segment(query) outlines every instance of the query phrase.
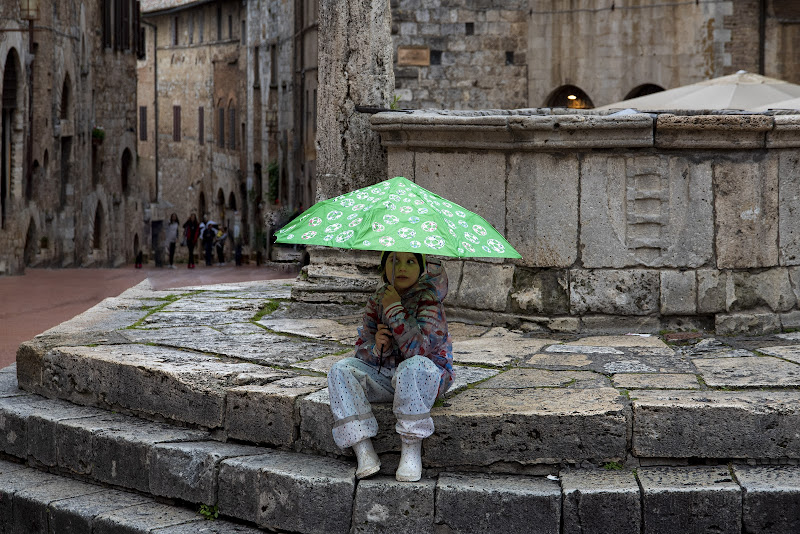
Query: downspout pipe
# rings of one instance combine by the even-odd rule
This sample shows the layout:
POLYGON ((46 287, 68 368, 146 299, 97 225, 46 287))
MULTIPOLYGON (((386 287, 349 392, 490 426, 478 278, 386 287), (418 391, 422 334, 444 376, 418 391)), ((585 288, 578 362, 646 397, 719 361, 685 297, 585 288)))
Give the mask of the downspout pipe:
POLYGON ((154 87, 153 107, 154 111, 154 159, 156 187, 156 201, 159 205, 162 200, 162 192, 160 184, 159 151, 159 114, 158 81, 157 43, 157 26, 142 19, 141 23, 153 29, 153 42, 154 46, 153 57, 154 87))
POLYGON ((760 0, 759 5, 759 19, 758 23, 759 25, 758 30, 759 34, 758 49, 758 73, 761 75, 765 75, 765 58, 766 24, 766 20, 767 0, 760 0))

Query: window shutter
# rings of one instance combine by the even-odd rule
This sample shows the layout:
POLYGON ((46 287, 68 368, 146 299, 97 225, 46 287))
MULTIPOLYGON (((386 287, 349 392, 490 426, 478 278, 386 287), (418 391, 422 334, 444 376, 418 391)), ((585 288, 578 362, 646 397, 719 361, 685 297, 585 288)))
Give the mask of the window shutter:
POLYGON ((229 149, 236 149, 236 138, 235 134, 236 130, 235 125, 236 124, 235 119, 235 108, 229 108, 229 149))
POLYGON ((181 142, 181 106, 173 106, 173 141, 177 142, 181 142))
POLYGON ((139 106, 139 137, 140 141, 147 141, 147 106, 139 106))
POLYGON ((204 145, 204 107, 198 107, 198 139, 200 145, 204 145))

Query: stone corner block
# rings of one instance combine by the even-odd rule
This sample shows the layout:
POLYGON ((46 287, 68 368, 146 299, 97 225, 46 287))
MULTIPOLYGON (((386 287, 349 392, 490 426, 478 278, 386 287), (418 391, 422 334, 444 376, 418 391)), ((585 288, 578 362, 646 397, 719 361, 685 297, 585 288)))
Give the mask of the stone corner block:
POLYGON ((538 477, 442 474, 438 479, 436 495, 436 525, 446 525, 454 532, 529 532, 534 531, 544 534, 556 534, 560 533, 561 492, 557 482, 538 477))
POLYGON ((649 533, 667 534, 677 532, 711 532, 735 534, 741 532, 742 505, 741 488, 734 482, 727 466, 719 467, 671 468, 640 468, 637 472, 643 494, 643 530, 649 533))
POLYGON ((660 278, 657 270, 594 270, 572 269, 570 275, 570 303, 572 312, 577 314, 598 313, 613 315, 627 315, 631 316, 648 315, 658 311, 660 278))
POLYGON ((225 429, 228 437, 256 443, 265 443, 278 446, 291 446, 299 436, 300 412, 297 408, 297 401, 301 397, 326 387, 326 378, 316 377, 297 377, 277 381, 266 385, 253 385, 236 387, 227 390, 225 429))
POLYGON ((475 309, 485 309, 495 311, 505 311, 508 303, 508 296, 512 286, 514 267, 510 265, 498 265, 476 262, 464 262, 462 278, 458 292, 457 305, 475 309))
POLYGON ((739 334, 756 335, 779 332, 781 329, 780 315, 772 313, 736 313, 732 314, 717 314, 715 317, 715 330, 718 335, 735 335, 739 334))
POLYGON ((356 491, 353 520, 353 533, 381 533, 386 532, 414 534, 419 533, 434 533, 434 497, 436 485, 435 480, 423 479, 417 482, 398 482, 393 478, 379 477, 360 481, 356 491))
POLYGON ((344 534, 350 532, 355 486, 355 465, 337 460, 295 453, 275 451, 264 455, 226 460, 221 463, 219 475, 219 507, 220 513, 255 523, 261 527, 313 534, 339 533, 344 534))
POLYGON ((660 311, 662 315, 691 315, 696 313, 697 286, 695 272, 691 271, 679 272, 681 271, 662 271, 660 274, 661 290, 660 299, 660 311))
POLYGON ((563 496, 563 514, 564 532, 580 532, 584 534, 599 534, 609 532, 624 534, 639 534, 641 530, 641 505, 640 490, 634 474, 629 471, 574 470, 560 473, 563 496))
POLYGON ((800 500, 800 466, 745 466, 735 465, 733 468, 736 478, 743 490, 743 507, 742 518, 743 532, 769 532, 773 534, 793 534, 800 531, 800 508, 797 504, 800 500))

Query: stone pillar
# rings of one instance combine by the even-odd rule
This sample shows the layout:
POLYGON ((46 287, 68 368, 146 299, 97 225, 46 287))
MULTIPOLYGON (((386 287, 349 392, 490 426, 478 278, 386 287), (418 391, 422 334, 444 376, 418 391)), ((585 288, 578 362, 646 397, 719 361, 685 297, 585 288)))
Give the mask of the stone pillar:
POLYGON ((319 4, 319 42, 317 160, 317 200, 325 199, 387 179, 387 157, 378 135, 370 128, 369 115, 357 112, 355 106, 388 107, 394 89, 393 50, 391 35, 391 17, 389 0, 322 0, 319 4))

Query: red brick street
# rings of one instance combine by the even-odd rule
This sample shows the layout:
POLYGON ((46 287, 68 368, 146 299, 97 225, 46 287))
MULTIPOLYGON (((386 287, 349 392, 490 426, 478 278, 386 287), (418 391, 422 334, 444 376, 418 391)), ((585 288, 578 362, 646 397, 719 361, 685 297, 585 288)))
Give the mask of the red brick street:
POLYGON ((0 369, 14 362, 18 345, 40 333, 87 310, 105 298, 115 296, 148 278, 156 289, 162 289, 221 283, 294 277, 263 267, 248 265, 238 267, 232 266, 199 267, 193 270, 146 267, 137 270, 131 266, 115 269, 26 269, 25 275, 0 277, 0 302, 2 306, 0 313, 0 369))

